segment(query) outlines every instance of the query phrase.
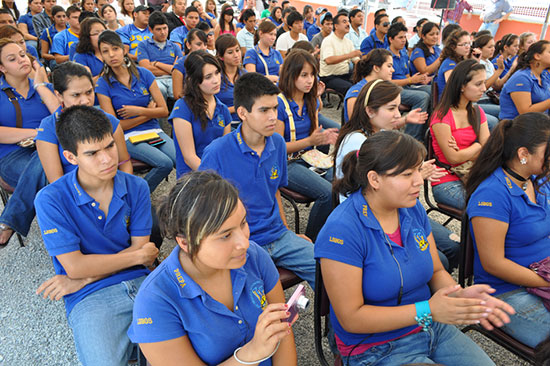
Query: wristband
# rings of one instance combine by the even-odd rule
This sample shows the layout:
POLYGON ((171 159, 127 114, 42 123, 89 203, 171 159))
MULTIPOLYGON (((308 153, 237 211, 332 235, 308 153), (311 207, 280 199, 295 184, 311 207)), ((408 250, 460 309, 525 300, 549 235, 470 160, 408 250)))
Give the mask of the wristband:
POLYGON ((33 87, 36 91, 38 87, 42 86, 46 86, 49 84, 45 82, 42 83, 34 84, 33 87))
POLYGON ((417 302, 414 304, 416 309, 416 315, 415 319, 419 326, 421 326, 423 331, 428 331, 433 322, 430 308, 428 300, 420 302, 417 302))
POLYGON ((249 362, 240 360, 237 355, 237 352, 243 347, 238 347, 234 352, 233 357, 234 355, 235 360, 241 364, 246 365, 255 365, 267 360, 271 358, 277 351, 279 347, 280 343, 280 340, 277 344, 277 345, 273 352, 268 356, 260 360, 249 362))

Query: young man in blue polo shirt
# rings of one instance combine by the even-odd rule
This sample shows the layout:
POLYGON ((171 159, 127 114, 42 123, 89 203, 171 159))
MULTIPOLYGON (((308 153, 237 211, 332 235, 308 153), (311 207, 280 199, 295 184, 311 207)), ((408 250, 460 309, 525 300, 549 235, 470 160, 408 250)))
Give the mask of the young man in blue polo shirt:
POLYGON ((165 99, 173 97, 171 72, 178 58, 183 56, 181 49, 178 45, 168 39, 168 22, 164 14, 159 11, 155 11, 150 16, 148 22, 152 37, 139 43, 137 57, 139 65, 149 70, 155 75, 157 83, 162 94, 165 99))
POLYGON ((86 366, 107 365, 126 366, 134 348, 126 333, 132 319, 133 302, 141 283, 149 272, 147 268, 156 258, 158 250, 149 239, 152 225, 149 189, 146 182, 141 178, 118 171, 118 156, 111 124, 103 112, 88 106, 77 106, 66 109, 60 116, 56 126, 56 133, 64 150, 63 154, 68 161, 78 167, 41 190, 35 200, 38 221, 46 248, 52 258, 56 275, 41 285, 36 292, 52 299, 64 298, 68 321, 73 333, 76 349, 81 363, 86 366))
POLYGON ((70 27, 58 33, 54 36, 51 51, 50 53, 54 55, 56 63, 59 64, 69 60, 69 50, 73 43, 78 43, 79 40, 80 26, 79 18, 82 11, 76 5, 72 5, 67 8, 66 13, 67 20, 70 27))
POLYGON ((240 197, 247 209, 247 218, 250 229, 250 238, 269 252, 276 265, 291 270, 314 287, 315 267, 313 256, 313 245, 307 237, 295 234, 287 228, 279 188, 287 185, 287 157, 285 140, 278 134, 274 134, 277 117, 278 102, 277 97, 279 90, 269 79, 259 73, 247 73, 240 77, 235 85, 234 96, 235 107, 242 123, 235 131, 213 141, 204 151, 199 169, 203 170, 210 169, 217 171, 220 175, 234 183, 239 190, 240 197))
POLYGON ((143 5, 139 5, 133 9, 133 16, 134 22, 116 30, 125 46, 125 51, 132 60, 137 61, 137 51, 139 43, 152 37, 150 30, 149 32, 148 22, 149 16, 153 9, 143 5))
POLYGON ((360 48, 362 55, 367 55, 372 49, 379 48, 388 48, 388 40, 386 36, 390 25, 390 23, 388 15, 384 13, 381 13, 375 17, 374 23, 375 27, 373 32, 367 37, 363 39, 360 45, 360 48))
MULTIPOLYGON (((417 73, 411 76, 409 73, 409 58, 406 46, 407 37, 406 39, 407 30, 406 26, 399 22, 392 25, 388 31, 387 38, 390 44, 389 49, 392 54, 394 72, 392 75, 392 82, 403 87, 401 94, 401 103, 408 106, 413 110, 419 108, 426 113, 429 102, 431 93, 429 84, 432 78, 425 74, 417 73)), ((423 141, 424 135, 424 124, 407 124, 405 128, 405 132, 420 141, 423 141)))
POLYGON ((185 11, 185 24, 181 26, 174 29, 170 34, 170 40, 171 40, 179 45, 181 49, 184 49, 185 40, 188 32, 197 26, 200 20, 199 13, 197 9, 193 6, 188 6, 185 11))

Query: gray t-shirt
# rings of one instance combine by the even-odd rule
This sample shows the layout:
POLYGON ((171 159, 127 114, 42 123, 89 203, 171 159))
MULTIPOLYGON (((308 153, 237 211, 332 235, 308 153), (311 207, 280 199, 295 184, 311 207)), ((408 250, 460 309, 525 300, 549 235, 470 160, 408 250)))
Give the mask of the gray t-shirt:
POLYGON ((319 32, 312 38, 311 43, 314 48, 318 47, 319 48, 321 47, 322 41, 323 41, 325 37, 322 34, 322 32, 319 32))

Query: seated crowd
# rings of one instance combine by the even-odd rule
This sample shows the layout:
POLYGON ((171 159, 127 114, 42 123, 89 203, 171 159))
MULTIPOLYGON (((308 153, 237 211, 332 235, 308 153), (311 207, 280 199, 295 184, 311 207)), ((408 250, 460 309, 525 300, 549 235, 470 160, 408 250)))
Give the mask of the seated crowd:
POLYGON ((489 330, 498 327, 529 347, 543 346, 550 335, 550 307, 533 289, 550 290, 550 281, 529 268, 550 256, 550 94, 550 43, 530 33, 508 34, 497 41, 488 30, 471 33, 452 23, 441 30, 437 24, 421 18, 412 39, 402 17, 391 19, 383 8, 376 11, 371 33, 362 28, 365 15, 360 8, 336 13, 306 5, 300 13, 290 2, 242 0, 237 20, 233 6, 226 2, 218 13, 215 0, 178 0, 153 6, 135 5, 133 0, 84 0, 65 9, 52 0, 29 0, 27 14, 21 15, 13 3, 3 2, 0 18, 0 181, 14 190, 0 217, 0 249, 5 247, 14 233, 27 236, 35 214, 56 274, 36 290, 45 297, 64 301, 79 360, 84 365, 125 365, 136 356, 136 343, 152 365, 254 364, 297 365, 291 317, 277 268, 289 269, 314 289, 318 262, 331 304, 329 341, 333 353, 346 365, 428 363, 451 365, 495 365, 487 354, 453 325, 479 324, 489 330), (430 185, 435 201, 465 213, 474 243, 474 285, 462 289, 450 275, 459 264, 460 236, 429 217, 418 198, 423 184, 430 185), (282 190, 307 197, 313 202, 304 235, 289 229, 282 202, 282 190), (339 94, 343 101, 341 124, 321 114, 329 93, 339 94), (175 168, 178 179, 157 209, 151 205, 151 195, 175 168), (156 260, 164 237, 177 243, 162 264, 156 260), (434 155, 428 158, 423 138, 434 155))

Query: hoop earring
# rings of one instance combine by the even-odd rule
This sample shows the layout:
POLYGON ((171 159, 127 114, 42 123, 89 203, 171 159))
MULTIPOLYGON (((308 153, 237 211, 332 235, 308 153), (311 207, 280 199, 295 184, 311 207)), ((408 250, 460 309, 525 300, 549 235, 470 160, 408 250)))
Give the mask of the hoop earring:
POLYGON ((126 68, 129 68, 131 66, 131 62, 129 57, 125 55, 123 60, 124 60, 126 68))

